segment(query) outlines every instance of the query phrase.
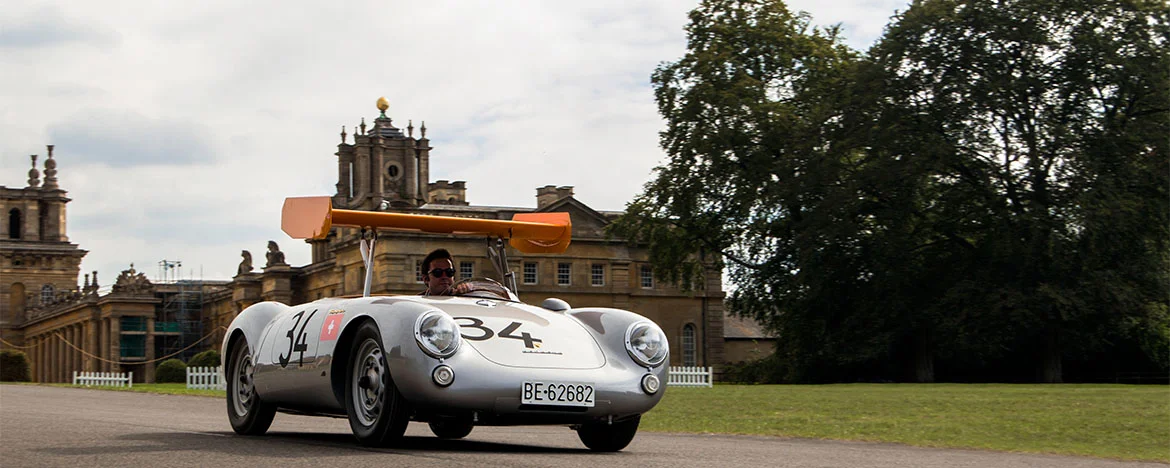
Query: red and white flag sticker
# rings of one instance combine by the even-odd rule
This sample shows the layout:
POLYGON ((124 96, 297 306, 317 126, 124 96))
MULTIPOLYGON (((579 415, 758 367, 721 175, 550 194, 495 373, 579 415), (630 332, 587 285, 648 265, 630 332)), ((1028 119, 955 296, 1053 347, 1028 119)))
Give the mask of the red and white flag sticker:
POLYGON ((330 313, 326 318, 322 326, 320 337, 320 341, 327 341, 336 340, 338 337, 344 316, 345 315, 340 313, 336 314, 330 313))

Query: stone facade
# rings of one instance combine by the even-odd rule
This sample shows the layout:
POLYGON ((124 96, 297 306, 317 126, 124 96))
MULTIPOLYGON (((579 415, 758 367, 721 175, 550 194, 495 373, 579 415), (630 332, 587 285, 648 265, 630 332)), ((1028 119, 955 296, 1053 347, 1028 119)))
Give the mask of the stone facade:
POLYGON ((45 180, 42 186, 35 163, 29 174, 29 185, 19 190, 0 186, 0 213, 4 217, 0 241, 0 348, 24 351, 29 360, 32 381, 70 383, 73 372, 134 372, 135 382, 152 382, 156 360, 195 341, 201 332, 201 296, 218 290, 223 282, 154 284, 132 267, 120 273, 111 288, 101 288, 96 271, 84 275, 84 285, 77 285, 81 260, 87 252, 70 243, 66 234, 65 206, 70 200, 56 182, 56 163, 49 145, 49 157, 45 162, 45 180))
MULTIPOLYGON (((237 275, 229 281, 152 283, 131 267, 121 273, 110 290, 98 286, 96 270, 78 287, 79 265, 86 252, 69 243, 65 230, 65 191, 56 186, 56 160, 46 159, 44 186, 34 162, 28 187, 21 189, 0 188, 3 221, 0 244, 0 349, 16 347, 29 354, 35 382, 67 382, 73 371, 135 372, 135 382, 152 381, 156 362, 180 351, 183 358, 202 350, 219 348, 226 328, 241 310, 260 301, 275 301, 295 305, 330 296, 361 295, 364 276, 356 229, 334 228, 326 239, 309 241, 312 263, 298 267, 286 264, 276 242, 269 242, 263 268, 256 269, 251 252, 244 251, 237 275)), ((576 307, 595 306, 629 309, 656 321, 671 339, 671 364, 720 367, 725 361, 722 273, 713 267, 697 291, 685 291, 652 277, 647 248, 605 236, 604 228, 622 213, 594 210, 573 197, 573 187, 548 185, 536 189, 535 207, 487 207, 468 204, 465 181, 429 181, 430 146, 423 123, 416 139, 412 122, 403 133, 383 111, 372 127, 359 124, 351 143, 344 129, 337 149, 338 179, 332 205, 338 208, 508 220, 516 213, 568 212, 574 235, 567 251, 560 254, 524 254, 508 247, 509 267, 515 273, 521 299, 532 304, 554 296, 576 307)), ((453 253, 459 276, 499 278, 486 256, 487 239, 418 233, 381 231, 375 250, 372 294, 416 294, 424 289, 418 265, 427 253, 444 247, 453 253)))
POLYGON ((53 157, 53 146, 49 145, 44 165, 45 178, 42 185, 41 174, 36 165, 38 155, 33 155, 28 184, 26 188, 11 188, 0 186, 0 263, 0 338, 18 346, 23 345, 24 337, 19 328, 28 320, 28 311, 62 301, 76 293, 81 260, 87 252, 70 243, 66 234, 66 205, 70 200, 57 184, 57 162, 53 157))
MULTIPOLYGON (((509 247, 507 253, 523 301, 537 304, 549 297, 560 298, 575 307, 612 307, 632 310, 657 322, 671 339, 671 363, 718 367, 724 362, 722 273, 713 268, 699 291, 684 291, 653 278, 646 248, 606 237, 604 227, 622 213, 596 211, 573 197, 573 186, 548 186, 537 188, 535 208, 473 206, 466 201, 466 182, 429 181, 429 161, 431 150, 424 123, 417 139, 411 124, 405 133, 394 126, 383 110, 371 129, 361 124, 351 143, 344 131, 337 151, 338 165, 337 191, 332 198, 334 208, 509 220, 517 213, 546 212, 569 212, 574 236, 567 251, 559 254, 524 254, 509 247), (684 333, 691 338, 685 342, 693 348, 684 350, 684 333)), ((326 239, 309 241, 313 255, 308 265, 238 275, 225 291, 209 296, 204 308, 205 329, 219 332, 215 339, 222 342, 222 331, 243 308, 265 299, 297 304, 332 296, 362 294, 365 268, 359 252, 359 231, 347 228, 334 228, 326 239)), ((452 254, 460 277, 479 276, 500 279, 486 256, 487 239, 404 232, 382 231, 376 246, 371 294, 416 294, 423 290, 418 264, 433 249, 446 247, 452 254)))

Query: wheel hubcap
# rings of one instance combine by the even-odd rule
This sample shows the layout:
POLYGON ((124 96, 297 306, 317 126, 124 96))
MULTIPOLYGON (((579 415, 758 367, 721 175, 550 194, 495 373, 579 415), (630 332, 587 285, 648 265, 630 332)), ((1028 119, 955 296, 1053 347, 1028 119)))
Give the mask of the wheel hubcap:
POLYGON ((233 366, 235 371, 232 377, 234 381, 234 409, 238 416, 246 416, 250 410, 253 401, 254 391, 254 383, 253 379, 254 367, 249 349, 246 345, 242 345, 243 347, 237 355, 237 359, 233 366))
POLYGON ((385 396, 383 381, 385 370, 382 349, 373 339, 367 339, 360 348, 354 363, 353 374, 354 378, 351 384, 353 388, 352 394, 357 417, 362 424, 368 426, 373 425, 377 420, 383 408, 385 396))

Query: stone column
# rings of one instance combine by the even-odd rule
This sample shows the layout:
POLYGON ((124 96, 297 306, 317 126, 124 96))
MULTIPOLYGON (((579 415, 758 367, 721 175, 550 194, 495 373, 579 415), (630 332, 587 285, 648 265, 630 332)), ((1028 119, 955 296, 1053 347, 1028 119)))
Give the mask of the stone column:
POLYGON ((41 353, 39 360, 39 382, 45 383, 50 382, 51 374, 50 376, 49 365, 51 357, 51 351, 50 347, 52 342, 52 337, 48 334, 41 334, 41 341, 39 346, 41 353))
POLYGON ((36 365, 37 367, 37 382, 46 382, 45 361, 46 361, 45 357, 47 349, 46 342, 46 337, 43 335, 39 335, 37 344, 38 356, 36 365))
POLYGON ((86 363, 85 370, 90 371, 97 371, 98 362, 94 356, 98 355, 96 343, 96 330, 95 323, 92 319, 85 322, 86 347, 85 348, 90 355, 86 359, 86 363))
POLYGON ((62 361, 64 354, 64 343, 61 329, 56 329, 53 333, 54 338, 53 349, 53 358, 51 363, 53 379, 52 382, 57 383, 63 382, 63 366, 62 361))
POLYGON ((81 359, 83 356, 78 349, 83 347, 82 334, 79 325, 75 325, 71 326, 73 348, 72 346, 70 349, 71 359, 72 363, 69 370, 71 375, 74 371, 78 371, 82 370, 81 359))
POLYGON ((76 349, 77 343, 77 333, 76 328, 73 324, 67 327, 68 332, 67 335, 68 339, 66 343, 66 366, 65 366, 67 378, 71 381, 72 373, 77 370, 77 353, 76 349))
POLYGON ((69 331, 69 340, 67 344, 66 350, 68 358, 68 364, 66 368, 67 378, 71 383, 73 372, 78 370, 78 353, 76 348, 79 342, 78 337, 79 333, 77 331, 76 325, 71 325, 68 327, 69 331))
POLYGON ((42 334, 40 346, 41 353, 40 362, 40 376, 39 381, 47 383, 51 381, 51 375, 49 370, 51 359, 51 352, 52 336, 49 334, 42 334))
POLYGON ((48 363, 48 352, 49 336, 42 334, 38 344, 39 355, 38 360, 38 382, 48 382, 47 361, 48 363))
MULTIPOLYGON (((100 318, 98 322, 98 345, 96 354, 107 360, 114 360, 109 354, 109 318, 100 318)), ((106 361, 99 361, 99 371, 104 372, 109 372, 109 363, 106 361)))
MULTIPOLYGON (((120 319, 117 317, 110 317, 109 322, 109 341, 110 361, 121 361, 120 344, 120 319)), ((120 365, 111 363, 109 372, 120 372, 120 365)))
POLYGON ((155 337, 154 333, 155 327, 155 322, 153 317, 147 317, 145 344, 145 357, 147 362, 144 366, 144 370, 143 383, 154 383, 154 377, 155 363, 150 361, 155 360, 155 337))

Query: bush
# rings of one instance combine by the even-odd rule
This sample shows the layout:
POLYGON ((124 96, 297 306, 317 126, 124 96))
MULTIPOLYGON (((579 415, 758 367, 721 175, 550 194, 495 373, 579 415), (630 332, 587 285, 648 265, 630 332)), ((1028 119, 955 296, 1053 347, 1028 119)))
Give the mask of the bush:
POLYGON ((221 365, 221 358, 219 352, 213 349, 198 353, 187 363, 187 367, 217 367, 221 365))
POLYGON ((30 372, 28 359, 24 352, 12 350, 4 350, 0 352, 0 381, 11 382, 26 382, 30 380, 30 372))
POLYGON ((155 383, 186 383, 186 373, 187 365, 178 359, 169 359, 159 364, 155 372, 155 383))
POLYGON ((729 383, 746 384, 767 384, 786 383, 787 368, 781 361, 778 354, 774 354, 760 359, 749 361, 744 361, 726 364, 723 370, 722 380, 729 383))

